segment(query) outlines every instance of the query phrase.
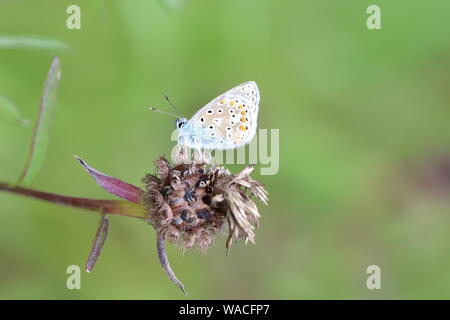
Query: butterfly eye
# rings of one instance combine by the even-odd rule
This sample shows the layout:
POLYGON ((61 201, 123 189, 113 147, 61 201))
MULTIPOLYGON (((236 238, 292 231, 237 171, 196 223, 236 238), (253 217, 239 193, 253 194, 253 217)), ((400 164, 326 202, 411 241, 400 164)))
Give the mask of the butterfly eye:
POLYGON ((182 120, 177 118, 175 124, 177 129, 178 127, 178 129, 182 128, 185 122, 182 120))

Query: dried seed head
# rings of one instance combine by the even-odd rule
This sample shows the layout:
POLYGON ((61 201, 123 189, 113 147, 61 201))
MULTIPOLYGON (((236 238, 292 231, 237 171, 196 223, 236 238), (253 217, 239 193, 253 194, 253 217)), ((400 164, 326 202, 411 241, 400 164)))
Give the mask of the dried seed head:
POLYGON ((203 164, 180 164, 172 166, 165 157, 161 157, 155 162, 156 168, 156 175, 147 175, 143 180, 146 185, 145 203, 147 208, 147 220, 156 230, 160 238, 178 244, 182 249, 196 247, 206 250, 213 241, 216 234, 228 223, 229 235, 227 242, 227 249, 231 244, 233 238, 243 238, 248 241, 254 242, 254 227, 258 222, 260 216, 257 208, 251 197, 252 195, 267 204, 267 192, 261 184, 250 177, 253 167, 247 167, 241 172, 235 175, 230 174, 225 168, 203 164))

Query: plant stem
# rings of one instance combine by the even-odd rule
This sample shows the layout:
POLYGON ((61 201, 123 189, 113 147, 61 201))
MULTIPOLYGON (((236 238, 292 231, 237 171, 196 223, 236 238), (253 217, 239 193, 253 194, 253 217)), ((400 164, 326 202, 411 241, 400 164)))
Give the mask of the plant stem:
POLYGON ((6 183, 0 182, 0 191, 3 191, 18 194, 29 197, 46 201, 65 206, 78 208, 110 214, 120 215, 144 219, 145 217, 145 209, 142 205, 123 200, 105 200, 82 198, 73 197, 50 193, 40 191, 13 185, 6 183))

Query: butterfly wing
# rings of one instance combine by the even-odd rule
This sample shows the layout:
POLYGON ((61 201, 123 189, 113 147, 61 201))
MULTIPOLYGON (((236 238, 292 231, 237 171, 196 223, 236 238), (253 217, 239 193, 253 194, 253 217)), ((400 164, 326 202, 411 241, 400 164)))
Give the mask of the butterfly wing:
POLYGON ((255 134, 257 126, 257 119, 260 97, 258 88, 255 82, 251 81, 240 84, 217 97, 199 110, 188 122, 181 132, 183 144, 191 148, 218 149, 228 149, 237 148, 250 142, 255 134))

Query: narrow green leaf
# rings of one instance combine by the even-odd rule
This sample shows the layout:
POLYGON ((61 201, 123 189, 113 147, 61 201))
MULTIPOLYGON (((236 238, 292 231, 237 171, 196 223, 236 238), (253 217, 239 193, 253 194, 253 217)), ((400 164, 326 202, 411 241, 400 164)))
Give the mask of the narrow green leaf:
POLYGON ((30 184, 37 174, 42 165, 48 142, 50 124, 51 122, 51 115, 56 104, 57 96, 61 75, 61 67, 59 58, 55 56, 51 65, 44 87, 44 91, 41 99, 39 111, 35 125, 31 144, 26 164, 23 172, 19 180, 19 183, 26 186, 30 184))
POLYGON ((22 118, 21 114, 19 110, 16 105, 15 105, 7 98, 3 96, 0 96, 0 113, 4 115, 11 120, 12 120, 22 126, 28 126, 31 124, 30 120, 22 118))
POLYGON ((34 35, 0 35, 0 49, 25 49, 48 50, 57 50, 66 51, 69 47, 67 44, 59 40, 47 37, 34 35))

